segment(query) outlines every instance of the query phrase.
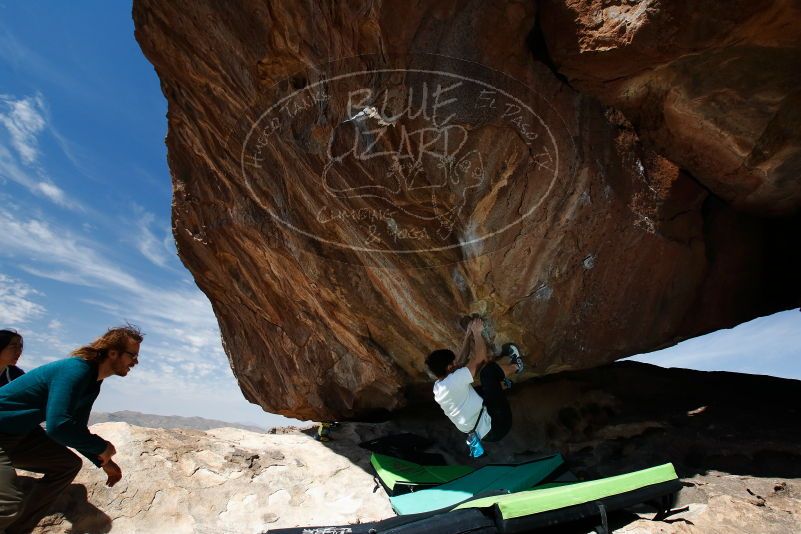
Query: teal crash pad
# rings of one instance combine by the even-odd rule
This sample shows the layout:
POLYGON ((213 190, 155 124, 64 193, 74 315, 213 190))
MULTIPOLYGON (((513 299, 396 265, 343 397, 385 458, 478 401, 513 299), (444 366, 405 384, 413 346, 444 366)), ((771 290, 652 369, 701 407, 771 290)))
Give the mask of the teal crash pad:
POLYGON ((563 464, 563 459, 560 453, 552 456, 516 465, 488 465, 452 481, 430 489, 426 489, 390 498, 391 505, 398 515, 403 515, 427 512, 453 507, 467 500, 488 495, 496 495, 500 493, 511 493, 530 489, 545 480, 563 464))

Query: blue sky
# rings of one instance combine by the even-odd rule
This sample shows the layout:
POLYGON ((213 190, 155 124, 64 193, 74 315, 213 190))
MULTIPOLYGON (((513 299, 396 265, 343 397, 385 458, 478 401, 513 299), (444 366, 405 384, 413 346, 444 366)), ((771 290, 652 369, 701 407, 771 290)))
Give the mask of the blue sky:
POLYGON ((634 357, 632 359, 668 367, 679 367, 710 371, 720 370, 777 376, 786 378, 801 379, 801 314, 798 309, 794 309, 755 319, 730 329, 721 330, 699 337, 687 340, 672 347, 634 357))
POLYGON ((0 5, 0 286, 0 325, 19 329, 27 342, 20 365, 26 370, 60 357, 112 326, 130 320, 147 332, 140 365, 126 379, 110 378, 95 406, 98 411, 135 410, 149 413, 202 416, 224 420, 272 425, 285 422, 243 399, 221 346, 218 327, 208 302, 177 257, 170 230, 171 187, 164 143, 166 105, 153 67, 145 60, 134 39, 130 3, 120 1, 56 2, 7 2, 0 5))
MULTIPOLYGON (((64 356, 73 348, 95 337, 109 326, 129 320, 140 325, 147 334, 140 365, 125 379, 109 379, 95 407, 100 411, 132 410, 167 415, 190 415, 273 426, 287 422, 244 401, 221 346, 217 324, 207 300, 177 258, 170 230, 171 189, 164 142, 166 104, 153 68, 143 57, 134 39, 129 3, 121 1, 0 2, 0 327, 15 327, 25 336, 26 348, 20 364, 26 370, 64 356)), ((795 309, 637 358, 644 361, 693 368, 743 371, 801 378, 797 347, 801 346, 801 314, 795 309)))

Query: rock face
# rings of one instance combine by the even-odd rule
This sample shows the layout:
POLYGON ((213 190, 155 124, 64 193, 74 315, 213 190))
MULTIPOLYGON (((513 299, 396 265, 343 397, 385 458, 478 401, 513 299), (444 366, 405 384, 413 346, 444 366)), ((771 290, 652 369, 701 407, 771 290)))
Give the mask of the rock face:
MULTIPOLYGON (((572 471, 583 480, 609 476, 672 461, 683 484, 667 522, 653 522, 653 511, 615 513, 609 519, 615 531, 628 534, 667 533, 796 532, 801 518, 801 430, 797 425, 801 382, 759 376, 666 369, 632 362, 619 362, 604 367, 537 378, 512 387, 515 423, 513 433, 498 444, 485 444, 488 456, 475 463, 523 461, 560 450, 572 471)), ((392 421, 378 424, 344 423, 332 432, 333 441, 325 444, 313 440, 314 430, 277 434, 258 434, 231 428, 205 431, 144 429, 117 422, 94 425, 93 431, 115 443, 124 477, 115 488, 105 488, 103 472, 88 463, 65 495, 55 503, 53 513, 40 524, 38 533, 88 532, 162 533, 255 533, 272 528, 363 522, 393 516, 387 497, 368 471, 369 453, 357 446, 360 441, 399 432, 412 432, 431 438, 450 462, 470 463, 462 436, 429 399, 429 404, 400 411, 392 421)), ((559 532, 588 532, 594 524, 585 529, 567 527, 559 532)))
POLYGON ((431 349, 459 344, 458 319, 468 311, 488 316, 487 338, 495 347, 515 339, 537 364, 537 374, 590 367, 799 304, 798 142, 797 53, 797 32, 782 29, 793 10, 784 2, 750 4, 740 17, 722 1, 711 11, 733 19, 715 33, 702 31, 708 8, 685 24, 679 15, 691 5, 648 2, 612 10, 599 2, 433 1, 409 10, 407 2, 242 2, 235 9, 215 1, 163 2, 136 0, 133 6, 137 40, 159 75, 168 104, 168 149, 174 189, 173 222, 180 256, 214 306, 230 361, 245 396, 269 411, 301 419, 363 418, 396 410, 408 403, 407 391, 428 380, 422 360, 431 349))
POLYGON ((642 141, 690 173, 714 193, 736 207, 759 213, 787 214, 801 207, 801 31, 801 3, 781 0, 706 2, 701 10, 695 1, 624 1, 572 0, 543 2, 540 27, 555 67, 576 89, 622 111, 635 126, 642 141))

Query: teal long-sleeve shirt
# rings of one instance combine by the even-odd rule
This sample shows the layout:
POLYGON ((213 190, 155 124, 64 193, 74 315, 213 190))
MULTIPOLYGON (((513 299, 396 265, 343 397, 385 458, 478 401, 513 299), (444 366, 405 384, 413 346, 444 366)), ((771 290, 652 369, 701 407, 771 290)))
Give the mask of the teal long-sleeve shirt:
POLYGON ((11 434, 26 434, 46 421, 46 434, 56 442, 75 449, 96 465, 100 465, 98 457, 107 447, 106 441, 88 430, 87 426, 92 406, 100 391, 102 381, 98 381, 98 368, 96 364, 76 357, 72 357, 47 364, 32 370, 0 388, 0 433, 11 434))

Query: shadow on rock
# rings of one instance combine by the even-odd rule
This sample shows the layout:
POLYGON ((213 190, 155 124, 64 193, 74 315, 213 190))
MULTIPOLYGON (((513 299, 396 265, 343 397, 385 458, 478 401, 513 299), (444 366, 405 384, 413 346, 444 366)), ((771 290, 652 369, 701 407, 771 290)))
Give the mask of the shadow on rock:
MULTIPOLYGON (((53 503, 48 516, 41 521, 34 532, 45 532, 66 522, 72 526, 68 531, 77 534, 102 534, 112 531, 112 519, 102 511, 88 501, 88 495, 86 487, 81 484, 71 484, 63 494, 53 503)), ((29 491, 35 479, 31 477, 21 476, 20 480, 25 492, 29 491)))
MULTIPOLYGON (((463 435, 451 424, 431 398, 430 387, 421 387, 412 398, 418 400, 395 414, 393 420, 378 424, 348 423, 331 430, 330 448, 347 456, 369 456, 368 452, 352 444, 386 435, 411 432, 429 439, 435 444, 431 450, 443 454, 450 462, 481 464, 497 462, 517 462, 560 451, 578 476, 585 478, 604 477, 672 461, 682 478, 714 471, 754 477, 801 477, 801 427, 797 426, 801 381, 764 376, 724 372, 706 372, 672 368, 668 369, 637 362, 618 362, 603 367, 536 378, 515 386, 508 395, 515 416, 512 432, 500 442, 485 445, 487 455, 479 460, 469 459, 463 435)), ((305 430, 308 435, 316 435, 317 428, 305 430)))
MULTIPOLYGON (((514 386, 508 396, 515 416, 512 433, 499 443, 486 444, 487 455, 477 460, 469 458, 463 434, 455 429, 430 397, 430 385, 420 386, 416 402, 395 414, 393 420, 379 424, 347 423, 333 429, 327 446, 370 473, 369 452, 356 446, 357 442, 410 431, 434 442, 429 451, 442 454, 449 463, 480 465, 523 461, 560 451, 573 473, 583 480, 602 478, 671 462, 685 485, 674 504, 678 507, 706 504, 713 494, 720 493, 760 503, 794 492, 801 474, 801 427, 797 426, 801 381, 746 374, 669 369, 636 362, 618 362, 603 367, 536 378, 514 386)), ((627 523, 639 516, 614 514, 609 521, 627 523)), ((306 432, 312 436, 318 431, 312 428, 306 432)), ((653 516, 643 510, 642 517, 653 516)), ((687 521, 680 517, 668 521, 687 521)))

